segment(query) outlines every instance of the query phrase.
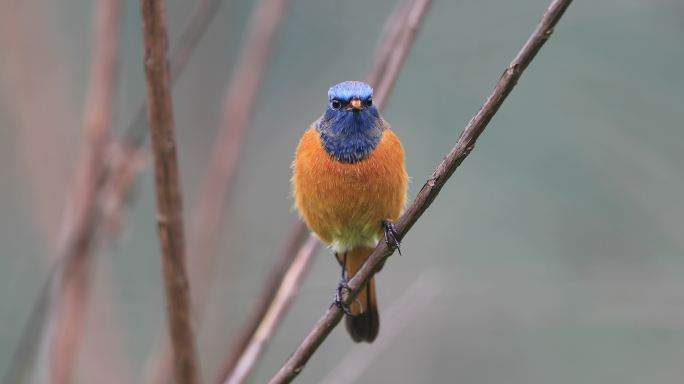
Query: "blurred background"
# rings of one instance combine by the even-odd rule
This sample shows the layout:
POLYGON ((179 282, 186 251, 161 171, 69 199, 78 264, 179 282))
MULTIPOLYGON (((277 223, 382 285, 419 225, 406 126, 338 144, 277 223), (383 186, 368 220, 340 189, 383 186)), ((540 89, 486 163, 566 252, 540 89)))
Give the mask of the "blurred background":
MULTIPOLYGON (((466 160, 403 242, 403 257, 392 257, 377 278, 382 327, 376 344, 354 344, 341 326, 336 328, 297 379, 302 383, 337 382, 379 383, 679 383, 684 375, 684 81, 684 3, 678 0, 603 0, 574 3, 466 160)), ((362 79, 394 1, 291 0, 288 5, 249 126, 236 180, 231 186, 209 295, 195 329, 203 377, 211 383, 221 362, 250 313, 295 219, 290 194, 290 163, 300 135, 325 110, 327 87, 344 80, 362 79)), ((0 376, 9 370, 12 354, 57 254, 62 216, 77 166, 89 67, 94 1, 9 0, 0 2, 0 174, 0 376)), ((537 23, 549 1, 434 1, 383 113, 404 144, 412 198, 454 143, 537 23)), ((146 362, 155 349, 158 331, 166 328, 155 210, 153 173, 149 157, 125 208, 120 235, 102 243, 95 253, 85 325, 72 377, 74 383, 113 382, 109 370, 120 380, 145 383, 146 362)), ((218 127, 224 89, 233 70, 253 4, 247 0, 225 0, 174 89, 174 109, 186 217, 190 214, 218 127)), ((338 282, 338 265, 327 250, 320 249, 292 307, 249 382, 267 382, 328 307, 338 282)), ((116 135, 123 133, 145 96, 139 2, 127 1, 123 4, 120 69, 113 126, 116 135)), ((172 48, 195 2, 170 0, 167 7, 172 48)))

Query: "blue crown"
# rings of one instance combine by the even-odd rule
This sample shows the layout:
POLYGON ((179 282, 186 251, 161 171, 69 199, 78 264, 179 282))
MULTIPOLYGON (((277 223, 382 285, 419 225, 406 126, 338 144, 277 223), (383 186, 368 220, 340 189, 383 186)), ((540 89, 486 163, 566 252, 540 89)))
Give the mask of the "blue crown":
POLYGON ((372 97, 373 93, 372 87, 366 83, 358 81, 346 81, 335 85, 328 90, 328 97, 329 101, 336 99, 342 101, 350 101, 352 98, 357 97, 362 100, 372 97))

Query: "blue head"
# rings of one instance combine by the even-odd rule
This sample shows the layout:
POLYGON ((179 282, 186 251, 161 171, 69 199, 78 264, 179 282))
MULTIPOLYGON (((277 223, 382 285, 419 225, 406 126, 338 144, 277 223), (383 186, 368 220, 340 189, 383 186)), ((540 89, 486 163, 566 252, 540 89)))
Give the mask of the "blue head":
POLYGON ((373 103, 373 90, 368 84, 356 81, 348 81, 337 84, 328 90, 328 107, 316 127, 319 133, 326 152, 337 160, 346 163, 353 163, 365 159, 376 147, 382 136, 382 132, 385 128, 377 110, 373 103))

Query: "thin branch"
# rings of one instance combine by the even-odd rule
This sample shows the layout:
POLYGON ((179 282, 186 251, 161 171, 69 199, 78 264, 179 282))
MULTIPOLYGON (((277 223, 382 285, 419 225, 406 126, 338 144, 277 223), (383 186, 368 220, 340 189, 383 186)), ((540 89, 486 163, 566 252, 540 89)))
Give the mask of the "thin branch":
MULTIPOLYGON (((222 0, 199 0, 194 7, 188 22, 182 32, 177 43, 172 50, 170 61, 171 75, 171 85, 175 84, 182 74, 200 41, 204 35, 213 18, 218 12, 222 0)), ((129 146, 141 146, 144 140, 146 132, 146 107, 145 102, 141 102, 133 118, 130 122, 124 134, 124 142, 129 146)))
MULTIPOLYGON (((188 254, 190 275, 193 285, 193 302, 197 311, 201 308, 208 293, 211 272, 215 261, 218 239, 229 191, 236 173, 250 120, 261 84, 265 75, 269 58, 273 49, 273 44, 285 13, 286 0, 263 0, 256 4, 250 21, 247 36, 243 44, 236 67, 226 87, 218 135, 213 148, 208 169, 200 183, 200 187, 193 211, 190 229, 188 254)), ((167 383, 170 364, 169 343, 163 340, 159 351, 156 355, 157 359, 152 366, 151 381, 155 383, 167 383)))
POLYGON ((17 144, 24 145, 17 150, 17 171, 27 176, 30 188, 30 195, 36 223, 43 234, 42 248, 50 251, 45 260, 52 263, 58 254, 54 250, 61 231, 60 221, 63 217, 66 198, 73 187, 74 165, 77 156, 72 156, 74 137, 81 132, 73 132, 73 127, 82 123, 74 112, 74 100, 63 91, 70 86, 68 72, 70 57, 64 54, 62 45, 64 37, 59 27, 54 25, 58 18, 53 11, 53 2, 42 0, 34 1, 6 0, 1 2, 0 23, 0 51, 2 55, 2 64, 0 68, 0 92, 6 105, 4 118, 15 127, 4 125, 3 131, 16 133, 17 144))
MULTIPOLYGON (((469 122, 461 134, 454 148, 450 151, 425 184, 412 204, 396 224, 397 231, 401 239, 407 233, 435 198, 448 179, 473 149, 477 139, 513 88, 523 72, 539 50, 552 34, 554 27, 572 0, 554 0, 547 9, 540 22, 521 50, 504 72, 492 92, 476 115, 469 122)), ((342 311, 334 305, 319 320, 301 344, 270 381, 271 384, 291 382, 303 369, 306 363, 332 330, 342 318, 342 311)), ((346 303, 349 304, 377 270, 393 252, 384 242, 380 242, 363 266, 349 282, 349 286, 352 292, 347 298, 346 303)))
MULTIPOLYGON (((375 50, 373 58, 366 73, 366 82, 374 86, 379 85, 381 79, 385 73, 388 62, 392 55, 392 51, 396 49, 396 42, 401 34, 404 26, 407 14, 413 0, 399 0, 385 23, 382 33, 375 50)), ((379 89, 375 89, 374 92, 377 93, 379 89)), ((377 95, 375 101, 377 104, 377 95)))
POLYGON ((241 357, 247 349, 250 342, 253 338, 273 303, 279 288, 286 277, 297 255, 301 253, 305 242, 310 239, 309 232, 305 225, 299 221, 291 231, 276 263, 265 282, 266 286, 259 297, 257 306, 252 314, 246 322, 244 328, 239 334, 238 339, 234 342, 230 351, 219 370, 219 374, 216 381, 223 382, 226 378, 230 376, 241 357))
MULTIPOLYGON (((240 382, 244 381, 253 368, 264 349, 268 339, 259 338, 256 334, 257 330, 265 327, 263 323, 269 321, 266 314, 274 309, 268 309, 281 304, 276 299, 277 288, 284 280, 293 278, 289 275, 299 273, 300 268, 293 266, 288 269, 284 267, 291 264, 294 256, 302 252, 308 242, 316 241, 315 235, 310 235, 306 244, 299 246, 308 230, 302 221, 297 222, 278 265, 267 281, 268 287, 262 294, 257 311, 250 319, 220 370, 218 382, 240 382), (258 348, 258 354, 253 354, 249 352, 258 348), (242 366, 236 369, 239 360, 242 366)), ((413 43, 417 27, 428 8, 430 1, 416 0, 402 0, 397 5, 386 23, 365 81, 371 84, 380 84, 375 90, 376 98, 376 105, 381 109, 387 99, 386 95, 394 84, 398 71, 391 72, 386 70, 388 66, 399 69, 403 63, 413 43), (417 10, 420 17, 416 18, 414 24, 408 25, 407 18, 417 10), (386 81, 385 77, 388 72, 393 74, 391 81, 386 81)), ((277 327, 278 321, 268 326, 277 327)), ((286 303, 282 311, 286 310, 289 303, 286 303)))
POLYGON ((185 269, 184 244, 181 189, 178 169, 174 131, 169 64, 167 60, 168 38, 164 0, 141 0, 141 7, 145 53, 144 64, 146 76, 148 115, 148 123, 151 137, 155 163, 157 217, 167 308, 167 315, 174 354, 174 369, 176 382, 183 383, 199 383, 198 360, 192 328, 189 285, 185 269))
MULTIPOLYGON (((141 147, 146 133, 145 114, 146 110, 144 101, 140 106, 136 115, 130 123, 122 141, 118 146, 114 145, 103 153, 114 154, 101 170, 97 177, 98 183, 91 197, 93 201, 79 201, 86 209, 87 222, 81 226, 72 225, 62 241, 53 265, 34 305, 13 354, 13 364, 3 380, 8 383, 16 382, 15 378, 23 374, 20 370, 25 366, 29 356, 34 354, 45 328, 45 322, 51 309, 49 307, 54 299, 50 297, 52 290, 61 279, 60 275, 77 256, 77 250, 85 246, 94 247, 95 234, 101 219, 112 229, 116 228, 125 197, 129 192, 142 167, 143 154, 141 147)), ((180 38, 171 58, 172 78, 174 82, 179 78, 195 49, 218 10, 222 0, 200 0, 195 7, 189 21, 180 38)), ((6 36, 18 36, 22 33, 10 33, 6 36)), ((46 124, 28 124, 27 126, 40 126, 46 124)), ((3 25, 11 26, 17 23, 4 23, 3 25)))
POLYGON ((267 343, 272 337, 277 327, 283 319, 287 309, 298 291, 300 283, 320 243, 317 238, 310 236, 298 253, 277 290, 276 294, 266 313, 244 352, 241 356, 231 374, 224 382, 224 384, 238 384, 243 383, 251 372, 256 362, 262 354, 267 343))
POLYGON ((250 22, 246 39, 239 55, 238 63, 226 88, 217 138, 213 147, 207 172, 202 179, 191 222, 189 255, 191 259, 191 272, 197 282, 194 298, 200 307, 207 293, 210 273, 213 267, 222 219, 227 200, 227 195, 237 170, 251 116, 255 106, 258 92, 263 81, 274 42, 285 12, 286 0, 263 0, 256 4, 250 22))
POLYGON ((73 378, 71 382, 78 382, 104 384, 112 384, 133 383, 132 369, 127 348, 124 344, 126 338, 118 321, 119 308, 112 293, 112 283, 111 264, 110 259, 104 250, 99 250, 98 255, 98 268, 91 273, 92 284, 90 290, 90 309, 86 321, 89 325, 91 332, 86 333, 77 365, 79 369, 78 376, 73 378))
POLYGON ((70 256, 59 280, 57 298, 53 321, 55 332, 50 347, 50 383, 64 383, 68 382, 81 338, 84 319, 87 312, 87 294, 92 256, 91 241, 94 235, 90 224, 95 214, 96 196, 101 184, 99 177, 104 166, 101 155, 108 143, 112 117, 112 106, 117 78, 120 26, 120 2, 116 0, 101 0, 96 10, 94 26, 96 30, 93 42, 93 53, 84 120, 84 131, 87 136, 81 159, 81 168, 77 177, 76 187, 72 195, 70 217, 71 223, 67 237, 67 249, 70 256))
POLYGON ((383 106, 389 96, 410 49, 415 39, 418 29, 424 18, 431 3, 431 0, 422 0, 420 1, 415 1, 407 7, 403 26, 396 37, 397 41, 397 49, 393 49, 387 63, 382 76, 379 82, 375 87, 382 91, 379 93, 380 99, 375 101, 383 106))
POLYGON ((69 149, 67 143, 74 138, 65 134, 65 128, 74 126, 72 100, 63 93, 66 84, 64 55, 59 51, 57 35, 49 13, 44 11, 46 2, 24 2, 16 0, 3 2, 3 10, 0 14, 0 49, 3 53, 2 79, 7 82, 2 90, 11 106, 7 111, 12 111, 18 130, 18 136, 25 146, 19 153, 23 156, 25 169, 31 184, 32 200, 44 234, 46 249, 58 248, 47 259, 51 265, 49 276, 41 286, 39 296, 33 305, 15 346, 7 369, 2 379, 5 384, 31 381, 32 369, 38 365, 44 368, 43 377, 47 378, 50 366, 45 323, 50 315, 57 289, 55 283, 62 268, 53 267, 68 252, 65 240, 54 244, 59 232, 62 239, 65 226, 58 225, 60 215, 64 221, 64 196, 69 194, 68 189, 75 189, 74 183, 63 182, 71 176, 69 149))

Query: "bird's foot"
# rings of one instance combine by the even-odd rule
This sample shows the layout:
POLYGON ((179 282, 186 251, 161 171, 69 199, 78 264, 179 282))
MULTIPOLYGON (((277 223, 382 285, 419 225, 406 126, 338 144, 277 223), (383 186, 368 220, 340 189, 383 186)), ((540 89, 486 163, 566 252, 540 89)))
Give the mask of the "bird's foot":
MULTIPOLYGON (((345 304, 348 298, 351 293, 351 288, 349 287, 347 278, 341 279, 335 294, 331 307, 334 305, 341 309, 346 315, 353 316, 349 305, 345 304)), ((358 298, 354 298, 354 303, 358 304, 361 313, 365 312, 364 311, 363 306, 361 302, 358 298)))
POLYGON ((347 279, 343 277, 340 281, 335 293, 333 301, 331 307, 334 305, 341 309, 344 313, 348 315, 352 315, 350 310, 349 305, 345 304, 348 297, 351 292, 351 288, 348 285, 347 279))
POLYGON ((401 256, 401 250, 400 248, 401 242, 399 239, 398 234, 394 225, 390 220, 383 220, 382 223, 384 231, 385 242, 389 248, 395 248, 398 252, 401 256))

